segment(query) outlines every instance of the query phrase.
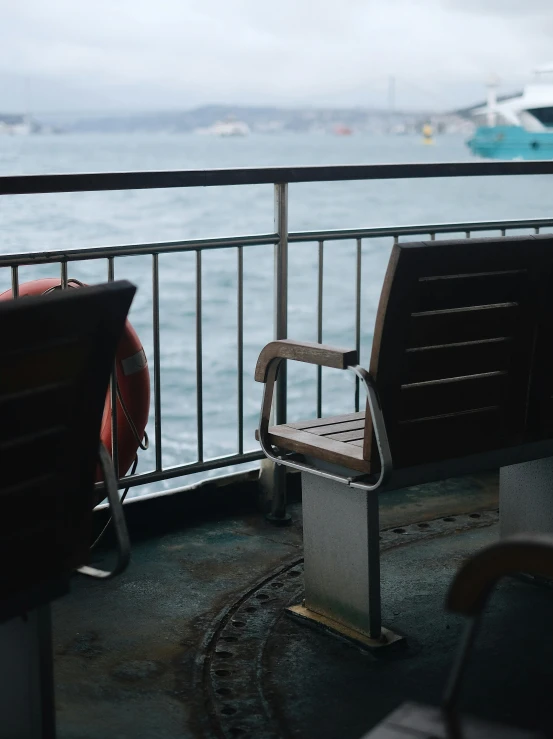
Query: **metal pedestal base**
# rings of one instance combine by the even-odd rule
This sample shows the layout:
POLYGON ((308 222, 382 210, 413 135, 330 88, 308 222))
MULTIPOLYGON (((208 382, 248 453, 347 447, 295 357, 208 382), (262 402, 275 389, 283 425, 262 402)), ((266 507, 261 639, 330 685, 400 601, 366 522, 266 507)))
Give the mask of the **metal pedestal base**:
POLYGON ((302 494, 305 592, 305 612, 299 615, 310 615, 340 631, 353 632, 375 644, 381 644, 379 534, 378 495, 354 489, 343 484, 307 473, 302 473, 302 494))
POLYGON ((501 537, 522 533, 553 533, 553 458, 546 458, 538 460, 500 468, 500 523, 501 537))
POLYGON ((302 605, 296 605, 285 609, 289 615, 297 620, 315 628, 321 629, 350 642, 356 645, 370 650, 385 647, 403 641, 403 637, 383 627, 381 629, 381 634, 379 638, 375 639, 310 610, 302 605))
POLYGON ((0 739, 54 739, 55 735, 52 642, 51 633, 50 608, 49 604, 30 611, 25 618, 19 617, 0 624, 0 739))

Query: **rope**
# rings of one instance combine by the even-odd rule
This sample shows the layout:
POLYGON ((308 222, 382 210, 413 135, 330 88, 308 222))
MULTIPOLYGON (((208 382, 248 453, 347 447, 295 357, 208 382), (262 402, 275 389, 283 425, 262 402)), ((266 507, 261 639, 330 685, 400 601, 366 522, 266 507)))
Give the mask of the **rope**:
MULTIPOLYGON (((144 433, 144 441, 141 440, 133 420, 125 404, 118 382, 116 382, 116 391, 119 402, 136 441, 140 449, 145 450, 149 449, 149 438, 145 430, 144 433)), ((94 549, 102 538, 112 521, 112 517, 111 515, 107 522, 98 536, 89 549, 94 549)), ((134 460, 130 474, 133 475, 136 470, 138 462, 138 454, 134 460)), ((127 486, 121 497, 121 502, 122 504, 130 488, 127 486)))
POLYGON ((133 420, 132 420, 122 396, 118 381, 116 384, 116 391, 119 402, 136 441, 141 450, 147 450, 149 447, 149 438, 145 430, 144 433, 144 441, 141 440, 133 420))
MULTIPOLYGON (((73 286, 84 287, 85 284, 76 279, 72 278, 67 280, 67 286, 73 286)), ((64 289, 61 284, 60 285, 56 285, 44 291, 41 295, 46 295, 50 293, 55 291, 64 289)))

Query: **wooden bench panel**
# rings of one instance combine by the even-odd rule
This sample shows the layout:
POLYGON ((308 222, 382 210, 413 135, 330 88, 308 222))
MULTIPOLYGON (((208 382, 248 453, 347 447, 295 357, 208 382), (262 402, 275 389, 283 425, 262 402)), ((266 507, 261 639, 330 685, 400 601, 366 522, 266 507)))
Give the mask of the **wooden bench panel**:
POLYGON ((520 316, 519 306, 515 303, 504 303, 506 304, 476 306, 465 308, 417 313, 411 314, 408 342, 408 348, 440 345, 479 340, 512 336, 520 316))
POLYGON ((46 429, 36 433, 27 434, 0 443, 0 459, 2 459, 2 486, 11 486, 34 478, 41 472, 47 473, 54 472, 59 464, 59 449, 67 446, 67 429, 60 425, 46 429))
POLYGON ((401 382, 405 384, 470 375, 509 369, 512 350, 512 337, 507 337, 431 347, 412 349, 407 349, 401 369, 401 382))
POLYGON ((313 456, 364 473, 368 472, 368 463, 363 457, 363 442, 365 422, 365 413, 360 413, 299 422, 302 428, 297 428, 297 424, 285 424, 269 428, 269 437, 272 444, 279 447, 299 453, 313 456), (357 424, 362 428, 352 431, 338 432, 332 431, 327 435, 321 433, 322 428, 331 428, 352 422, 357 424))
POLYGON ((476 411, 432 418, 400 424, 398 442, 396 448, 396 456, 404 467, 473 454, 502 446, 505 440, 505 436, 502 430, 502 411, 498 406, 476 411), (452 449, 451 439, 455 439, 455 450, 452 449))
POLYGON ((420 277, 417 294, 413 307, 415 312, 449 309, 473 306, 517 302, 527 276, 527 269, 492 272, 487 272, 478 274, 446 275, 427 277, 420 277))
POLYGON ((488 407, 494 405, 499 405, 504 402, 507 385, 507 372, 501 372, 452 380, 439 380, 421 384, 402 386, 398 421, 403 421, 488 407))
POLYGON ((362 428, 355 430, 349 431, 345 431, 328 435, 325 437, 333 440, 347 442, 351 441, 364 440, 364 423, 362 428))
MULTIPOLYGON (((532 367, 540 314, 544 309, 544 280, 551 279, 553 256, 553 238, 522 237, 395 245, 392 252, 378 310, 370 368, 378 388, 395 468, 426 462, 437 461, 504 447, 521 440, 529 429, 532 367)), ((373 472, 378 465, 370 419, 367 424, 363 450, 373 472)))
POLYGON ((289 426, 301 430, 307 430, 312 434, 326 435, 338 432, 356 430, 364 428, 365 416, 364 411, 351 414, 303 421, 286 424, 289 426))

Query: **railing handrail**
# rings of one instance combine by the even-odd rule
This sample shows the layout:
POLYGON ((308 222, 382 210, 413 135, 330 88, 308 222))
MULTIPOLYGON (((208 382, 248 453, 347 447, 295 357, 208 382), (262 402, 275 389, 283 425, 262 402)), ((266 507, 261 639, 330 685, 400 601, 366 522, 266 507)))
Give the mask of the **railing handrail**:
MULTIPOLYGON (((103 246, 94 246, 61 250, 4 254, 0 254, 0 267, 37 265, 42 264, 94 260, 104 258, 158 254, 239 247, 270 245, 277 245, 279 238, 277 233, 213 238, 209 238, 103 246)), ((469 231, 509 230, 529 228, 542 228, 553 227, 553 218, 529 218, 527 219, 506 219, 487 221, 457 222, 394 226, 384 226, 308 231, 289 232, 287 240, 291 243, 300 243, 414 235, 458 233, 469 231)))
POLYGON ((299 166, 254 167, 219 169, 81 173, 61 174, 0 175, 0 195, 148 189, 289 183, 336 181, 436 178, 515 175, 544 175, 553 174, 553 161, 539 160, 535 161, 504 161, 386 164, 329 165, 299 166))

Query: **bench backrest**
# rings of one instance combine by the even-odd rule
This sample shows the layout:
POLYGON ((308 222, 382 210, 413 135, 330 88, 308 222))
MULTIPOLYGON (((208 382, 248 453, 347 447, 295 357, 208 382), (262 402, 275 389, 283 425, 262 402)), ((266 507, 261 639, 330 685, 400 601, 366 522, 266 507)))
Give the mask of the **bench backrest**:
MULTIPOLYGON (((370 370, 377 383, 395 469, 471 455, 553 437, 553 236, 522 237, 394 244, 382 292, 375 329, 370 370)), ((379 465, 371 424, 367 421, 363 452, 374 472, 379 465)))
POLYGON ((66 290, 39 297, 26 297, 0 303, 0 323, 2 334, 0 349, 0 560, 3 564, 0 573, 0 620, 8 616, 16 605, 20 610, 32 606, 32 595, 88 560, 92 531, 92 510, 95 500, 94 483, 98 462, 100 427, 108 384, 116 349, 135 290, 129 282, 118 282, 103 286, 66 290))

